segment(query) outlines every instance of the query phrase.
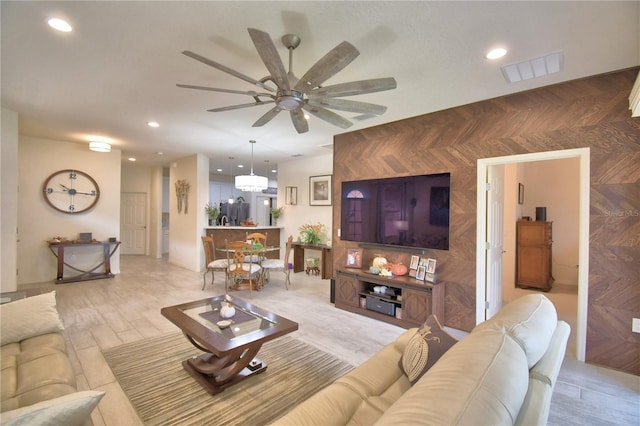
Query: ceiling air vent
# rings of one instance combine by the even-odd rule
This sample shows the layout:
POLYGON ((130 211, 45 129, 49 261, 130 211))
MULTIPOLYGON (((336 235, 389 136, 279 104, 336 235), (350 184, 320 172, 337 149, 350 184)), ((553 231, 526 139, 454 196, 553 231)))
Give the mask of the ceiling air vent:
POLYGON ((513 64, 507 65, 501 67, 502 72, 508 83, 513 83, 559 72, 563 70, 564 57, 562 52, 557 52, 541 57, 513 64))

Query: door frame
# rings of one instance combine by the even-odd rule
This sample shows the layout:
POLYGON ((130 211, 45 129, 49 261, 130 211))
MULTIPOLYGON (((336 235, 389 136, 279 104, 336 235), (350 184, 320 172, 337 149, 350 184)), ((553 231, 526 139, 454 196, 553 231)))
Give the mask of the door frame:
POLYGON ((525 154, 479 159, 477 161, 477 213, 476 246, 476 325, 485 320, 486 278, 486 252, 487 206, 485 192, 487 179, 488 167, 496 165, 573 158, 579 158, 579 235, 578 260, 579 258, 578 285, 577 324, 576 337, 576 358, 580 361, 585 361, 586 349, 586 333, 588 306, 589 240, 590 173, 590 147, 573 149, 525 154))

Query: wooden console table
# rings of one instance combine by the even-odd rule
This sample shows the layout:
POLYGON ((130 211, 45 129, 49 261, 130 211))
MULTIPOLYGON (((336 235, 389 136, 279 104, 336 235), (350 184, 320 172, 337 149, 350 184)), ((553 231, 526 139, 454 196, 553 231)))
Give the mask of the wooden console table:
POLYGON ((321 251, 321 279, 330 279, 333 275, 333 265, 331 247, 324 244, 313 245, 313 244, 298 243, 294 242, 293 244, 294 258, 294 262, 293 272, 295 273, 304 271, 305 266, 304 251, 306 249, 321 251))
POLYGON ((108 278, 114 278, 110 266, 110 259, 120 245, 120 241, 110 242, 97 242, 73 242, 49 243, 49 247, 52 252, 57 258, 57 275, 55 284, 108 278), (82 270, 71 265, 65 262, 65 248, 69 247, 74 248, 96 247, 101 245, 103 249, 103 261, 94 267, 88 270, 82 270), (80 273, 70 277, 64 277, 64 265, 80 273), (104 272, 93 272, 103 266, 104 266, 104 272))

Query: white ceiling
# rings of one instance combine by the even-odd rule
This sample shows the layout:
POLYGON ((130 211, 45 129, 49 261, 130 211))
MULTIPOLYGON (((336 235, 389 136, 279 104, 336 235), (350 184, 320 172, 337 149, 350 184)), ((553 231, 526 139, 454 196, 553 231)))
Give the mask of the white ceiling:
MULTIPOLYGON (((255 172, 266 175, 272 167, 296 154, 307 156, 329 153, 334 135, 346 131, 311 117, 307 134, 297 134, 286 112, 259 129, 250 126, 272 106, 259 106, 214 114, 206 109, 251 102, 247 96, 176 88, 179 83, 243 90, 255 89, 250 84, 180 54, 188 49, 258 80, 268 74, 247 33, 248 26, 270 33, 287 69, 289 56, 279 37, 287 33, 297 33, 303 41, 294 54, 294 72, 299 76, 333 47, 346 39, 360 50, 361 55, 324 85, 381 77, 395 77, 398 89, 348 98, 388 106, 385 115, 355 123, 348 131, 377 125, 519 91, 640 65, 640 2, 411 2, 325 1, 271 2, 216 1, 182 2, 113 1, 59 2, 1 1, 1 60, 2 106, 19 113, 21 135, 89 144, 84 138, 90 134, 112 137, 114 148, 122 150, 124 159, 135 156, 140 164, 168 164, 174 159, 201 152, 226 174, 240 162, 250 163, 250 139, 255 139, 255 172), (559 51, 564 52, 564 69, 560 73, 512 84, 504 80, 499 67, 559 51), (55 32, 45 24, 48 16, 67 19, 75 30, 70 33, 55 32), (509 49, 507 56, 491 63, 482 56, 496 45, 509 49), (161 125, 154 130, 145 124, 152 119, 161 125)), ((339 113, 348 118, 356 114, 339 113)))

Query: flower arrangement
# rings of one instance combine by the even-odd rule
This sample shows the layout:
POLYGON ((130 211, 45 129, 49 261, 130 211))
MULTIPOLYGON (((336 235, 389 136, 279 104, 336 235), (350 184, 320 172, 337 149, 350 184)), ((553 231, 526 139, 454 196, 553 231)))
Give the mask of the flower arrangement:
POLYGON ((324 225, 318 222, 316 225, 306 224, 299 228, 301 238, 304 243, 316 245, 319 244, 321 237, 324 231, 324 225))

